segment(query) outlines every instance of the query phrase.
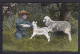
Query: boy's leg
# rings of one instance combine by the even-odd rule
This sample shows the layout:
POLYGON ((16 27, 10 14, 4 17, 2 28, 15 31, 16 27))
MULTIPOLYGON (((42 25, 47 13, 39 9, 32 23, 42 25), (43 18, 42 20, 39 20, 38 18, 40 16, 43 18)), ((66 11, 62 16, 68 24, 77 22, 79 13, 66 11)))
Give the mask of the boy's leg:
POLYGON ((15 32, 15 38, 17 39, 21 39, 22 37, 21 33, 17 32, 15 32))
POLYGON ((27 37, 27 35, 23 30, 21 33, 24 38, 24 36, 27 37))

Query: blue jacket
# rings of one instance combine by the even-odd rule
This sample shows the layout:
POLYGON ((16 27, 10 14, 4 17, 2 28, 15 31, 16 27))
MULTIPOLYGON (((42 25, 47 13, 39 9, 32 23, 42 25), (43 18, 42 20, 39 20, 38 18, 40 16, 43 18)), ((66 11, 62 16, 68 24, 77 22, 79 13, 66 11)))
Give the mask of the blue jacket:
POLYGON ((29 22, 29 21, 21 19, 22 18, 20 18, 16 20, 16 27, 17 31, 25 31, 26 29, 26 28, 21 26, 21 24, 27 24, 31 26, 33 25, 29 22))

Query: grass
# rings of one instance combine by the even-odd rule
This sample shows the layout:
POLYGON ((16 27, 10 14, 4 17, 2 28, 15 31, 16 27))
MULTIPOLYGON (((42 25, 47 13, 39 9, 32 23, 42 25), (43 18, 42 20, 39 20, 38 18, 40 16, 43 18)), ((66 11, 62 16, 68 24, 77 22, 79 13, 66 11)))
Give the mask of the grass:
POLYGON ((37 52, 40 51, 38 52, 42 51, 40 52, 45 51, 53 51, 51 52, 56 51, 61 51, 59 52, 64 51, 70 51, 74 52, 78 51, 78 32, 77 32, 74 34, 72 34, 72 40, 73 41, 69 42, 67 35, 62 33, 58 34, 60 33, 54 33, 54 36, 51 36, 51 41, 49 42, 47 42, 47 40, 45 36, 44 35, 38 36, 37 35, 31 40, 29 39, 32 33, 32 31, 27 32, 29 31, 25 32, 28 34, 28 37, 23 37, 23 38, 19 40, 15 39, 14 35, 13 35, 15 31, 15 30, 14 28, 13 32, 7 32, 9 31, 3 32, 3 51, 9 51, 22 52, 33 52, 33 51, 37 52))

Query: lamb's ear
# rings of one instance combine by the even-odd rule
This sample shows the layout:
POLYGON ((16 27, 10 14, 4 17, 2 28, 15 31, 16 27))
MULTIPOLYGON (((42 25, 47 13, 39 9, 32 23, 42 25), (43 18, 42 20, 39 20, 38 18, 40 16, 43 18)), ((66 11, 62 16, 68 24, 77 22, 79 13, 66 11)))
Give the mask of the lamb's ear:
POLYGON ((33 22, 35 22, 34 20, 33 22))
POLYGON ((49 17, 49 21, 53 21, 50 19, 49 17))
POLYGON ((51 18, 50 21, 52 21, 51 18))
POLYGON ((37 24, 37 21, 36 22, 37 24))

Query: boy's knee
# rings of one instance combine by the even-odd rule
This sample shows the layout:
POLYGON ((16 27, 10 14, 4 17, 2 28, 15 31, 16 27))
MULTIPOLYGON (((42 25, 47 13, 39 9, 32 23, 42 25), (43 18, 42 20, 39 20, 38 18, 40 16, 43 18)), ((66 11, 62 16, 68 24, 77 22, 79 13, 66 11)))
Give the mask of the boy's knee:
POLYGON ((17 39, 21 39, 22 37, 22 35, 18 32, 16 33, 15 31, 15 38, 17 39))
POLYGON ((22 36, 26 36, 27 38, 27 34, 26 33, 22 33, 22 36))

